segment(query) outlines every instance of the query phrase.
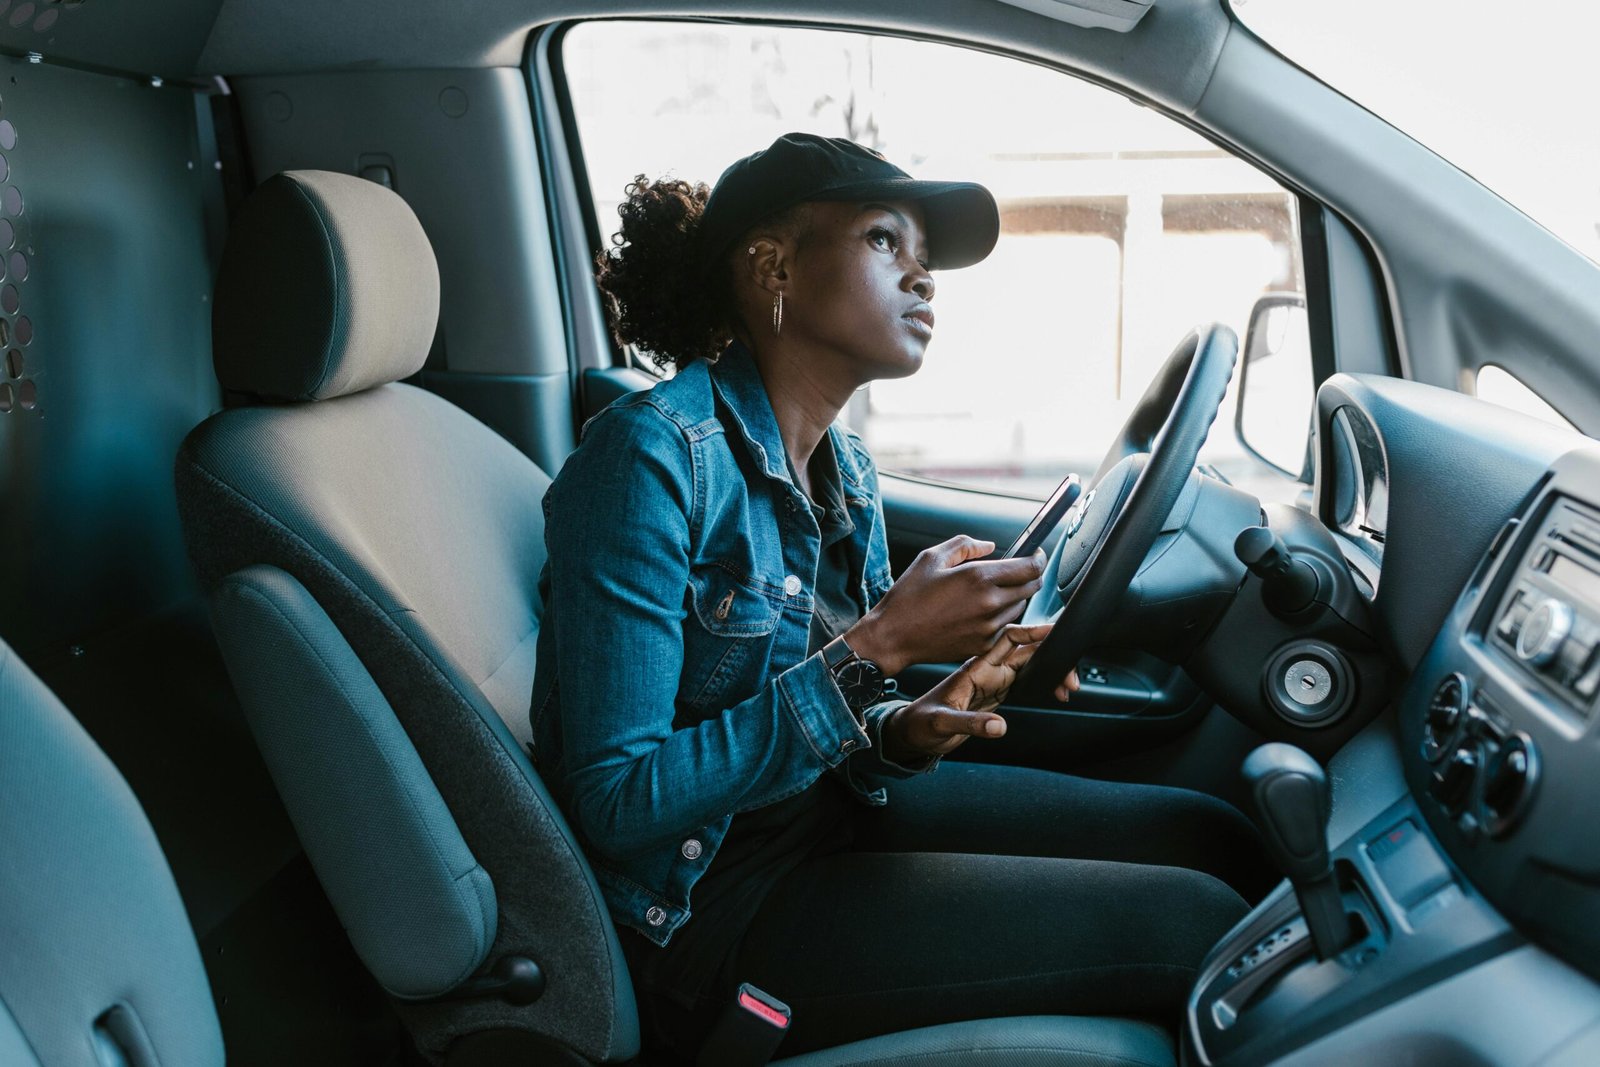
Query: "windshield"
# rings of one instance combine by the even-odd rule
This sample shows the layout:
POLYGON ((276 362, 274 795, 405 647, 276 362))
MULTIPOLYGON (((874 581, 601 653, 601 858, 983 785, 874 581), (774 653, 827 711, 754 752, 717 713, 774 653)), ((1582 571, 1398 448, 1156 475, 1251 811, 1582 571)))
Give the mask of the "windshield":
POLYGON ((1600 259, 1600 129, 1590 113, 1600 79, 1595 57, 1595 34, 1600 18, 1588 4, 1524 5, 1488 0, 1230 0, 1238 19, 1293 61, 1447 159, 1597 263, 1600 259))

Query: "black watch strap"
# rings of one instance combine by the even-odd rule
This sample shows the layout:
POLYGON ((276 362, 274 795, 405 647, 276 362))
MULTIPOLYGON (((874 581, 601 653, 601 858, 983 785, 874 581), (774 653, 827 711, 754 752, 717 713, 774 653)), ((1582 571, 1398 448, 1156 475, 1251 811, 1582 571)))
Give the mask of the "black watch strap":
POLYGON ((859 658, 844 636, 842 635, 829 640, 822 648, 821 652, 825 662, 830 671, 834 671, 850 659, 859 658))

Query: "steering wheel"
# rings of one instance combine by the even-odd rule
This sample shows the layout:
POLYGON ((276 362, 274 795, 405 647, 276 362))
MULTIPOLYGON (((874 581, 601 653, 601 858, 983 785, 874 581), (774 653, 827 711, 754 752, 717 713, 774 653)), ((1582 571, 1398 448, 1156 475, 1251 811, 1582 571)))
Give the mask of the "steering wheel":
POLYGON ((1129 417, 1086 492, 1064 518, 1068 526, 1052 551, 1043 588, 1031 600, 1021 621, 1032 624, 1056 618, 1055 625, 1013 685, 1007 703, 1045 707, 1057 704, 1053 691, 1109 622, 1185 487, 1232 378, 1239 345, 1235 331, 1220 323, 1191 329, 1166 360, 1129 417))

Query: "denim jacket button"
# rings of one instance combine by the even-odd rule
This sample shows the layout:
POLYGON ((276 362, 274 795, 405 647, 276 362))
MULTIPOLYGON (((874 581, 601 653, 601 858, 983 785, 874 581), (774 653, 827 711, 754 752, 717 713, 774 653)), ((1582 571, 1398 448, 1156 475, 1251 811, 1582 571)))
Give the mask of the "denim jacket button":
POLYGON ((664 909, 658 906, 652 906, 647 910, 645 918, 648 924, 652 926, 661 926, 666 920, 666 913, 664 909))
POLYGON ((800 579, 795 574, 787 575, 784 581, 784 588, 786 595, 791 596, 799 595, 802 589, 802 584, 800 579))
POLYGON ((692 861, 699 858, 703 852, 703 848, 702 844, 699 840, 691 838, 683 842, 680 849, 681 854, 684 858, 692 861))
POLYGON ((843 741, 840 747, 841 753, 848 754, 854 750, 857 746, 857 741, 852 738, 843 741))

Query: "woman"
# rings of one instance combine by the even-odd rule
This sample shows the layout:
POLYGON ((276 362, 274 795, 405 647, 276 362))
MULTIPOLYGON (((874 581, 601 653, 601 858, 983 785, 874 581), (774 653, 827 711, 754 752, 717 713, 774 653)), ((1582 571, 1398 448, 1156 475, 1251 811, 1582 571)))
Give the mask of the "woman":
MULTIPOLYGON (((1213 875, 1252 864, 1249 826, 1225 804, 1178 790, 1098 783, 1040 771, 962 763, 928 774, 965 739, 1003 735, 1000 699, 1049 627, 1006 626, 1041 584, 1044 559, 986 560, 994 545, 959 536, 923 553, 892 585, 875 469, 861 439, 833 422, 853 392, 870 381, 915 373, 934 330, 932 268, 965 266, 987 256, 999 232, 993 197, 975 184, 918 182, 852 142, 793 133, 728 168, 713 191, 670 180, 631 184, 617 247, 601 257, 600 278, 618 337, 677 365, 674 378, 597 414, 545 498, 549 560, 540 588, 546 606, 532 706, 537 763, 577 831, 617 922, 644 1016, 647 1046, 688 1058, 740 981, 759 985, 795 1010, 782 1054, 947 1020, 1032 1013, 1171 1014, 1207 948, 1247 910, 1238 893, 1213 875), (912 663, 963 662, 962 667, 917 701, 893 700, 883 682, 912 663)), ((1258 888, 1258 868, 1235 877, 1247 891, 1258 888)), ((1078 685, 1072 674, 1056 690, 1064 701, 1078 685)))

